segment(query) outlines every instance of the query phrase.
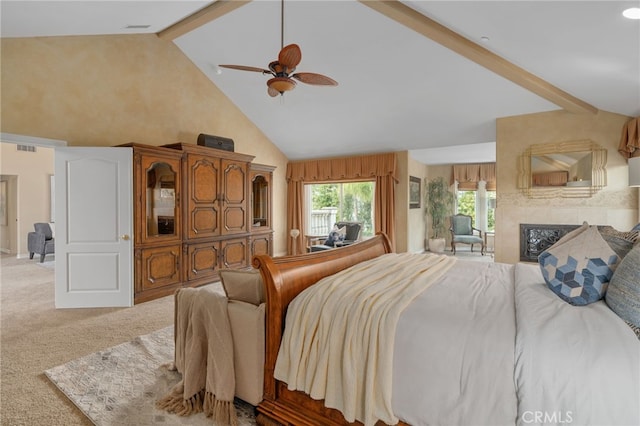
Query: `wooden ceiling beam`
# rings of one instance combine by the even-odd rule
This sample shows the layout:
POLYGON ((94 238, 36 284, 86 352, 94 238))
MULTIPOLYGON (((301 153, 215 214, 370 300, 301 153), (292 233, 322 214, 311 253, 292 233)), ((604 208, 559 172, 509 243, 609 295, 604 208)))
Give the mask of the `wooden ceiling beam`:
POLYGON ((174 40, 179 37, 240 7, 245 5, 252 0, 219 0, 200 10, 165 29, 157 33, 157 37, 170 41, 174 40))
POLYGON ((363 4, 384 15, 478 64, 568 111, 576 113, 597 113, 598 109, 510 62, 444 26, 396 0, 358 0, 363 4))

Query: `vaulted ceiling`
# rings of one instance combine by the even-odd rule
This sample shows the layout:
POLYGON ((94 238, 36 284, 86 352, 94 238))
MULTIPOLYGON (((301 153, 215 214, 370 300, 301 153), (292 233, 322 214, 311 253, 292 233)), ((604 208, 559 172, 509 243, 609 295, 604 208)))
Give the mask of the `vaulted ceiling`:
POLYGON ((640 116, 640 21, 622 17, 623 9, 640 6, 640 1, 363 1, 347 0, 321 1, 287 0, 284 4, 284 44, 295 43, 301 47, 303 56, 297 71, 321 73, 338 81, 338 87, 309 86, 300 82, 294 90, 274 98, 267 95, 266 76, 260 73, 221 69, 218 64, 236 64, 264 68, 277 57, 281 44, 281 2, 272 0, 236 1, 1 1, 1 37, 153 33, 172 41, 291 159, 334 156, 408 149, 414 158, 425 163, 479 161, 491 161, 495 155, 495 119, 500 117, 563 109, 577 113, 594 114, 601 110, 632 116, 640 116))

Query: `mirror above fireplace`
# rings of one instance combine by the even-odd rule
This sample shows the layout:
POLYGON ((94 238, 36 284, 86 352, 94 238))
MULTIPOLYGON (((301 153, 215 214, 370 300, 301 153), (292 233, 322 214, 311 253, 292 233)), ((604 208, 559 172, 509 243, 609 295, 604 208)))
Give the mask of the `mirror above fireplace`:
POLYGON ((606 185, 606 171, 607 151, 589 139, 548 144, 536 144, 529 147, 518 159, 518 187, 530 198, 581 198, 590 197, 606 185))

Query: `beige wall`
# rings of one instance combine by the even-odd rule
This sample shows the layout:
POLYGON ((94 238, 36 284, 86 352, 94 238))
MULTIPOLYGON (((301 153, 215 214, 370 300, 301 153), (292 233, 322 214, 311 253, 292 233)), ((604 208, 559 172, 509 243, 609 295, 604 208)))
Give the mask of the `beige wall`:
POLYGON ((5 226, 0 227, 1 235, 0 249, 4 252, 24 256, 27 252, 27 233, 34 231, 33 224, 37 222, 50 222, 50 176, 54 174, 54 149, 38 147, 36 152, 17 151, 17 145, 10 143, 0 143, 0 172, 2 176, 2 180, 15 181, 17 185, 8 185, 11 190, 17 189, 17 193, 10 193, 9 202, 16 200, 17 206, 9 206, 9 221, 15 224, 18 217, 17 227, 5 226))
POLYGON ((603 111, 596 115, 567 113, 563 111, 550 112, 497 119, 497 190, 496 229, 496 261, 510 263, 519 262, 519 223, 580 224, 585 221, 591 224, 610 225, 620 230, 628 230, 638 222, 638 191, 627 186, 628 167, 626 161, 617 151, 621 130, 628 117, 603 111), (516 188, 517 159, 530 145, 589 139, 608 150, 607 175, 608 185, 591 198, 563 199, 530 199, 516 188))
POLYGON ((277 167, 274 173, 274 252, 286 252, 285 175, 287 158, 279 150, 174 44, 160 39, 153 35, 121 35, 117 36, 48 37, 1 39, 1 132, 63 140, 71 146, 112 146, 130 142, 157 145, 178 142, 195 143, 199 133, 218 135, 234 139, 236 152, 254 155, 256 163, 269 164, 277 167))
MULTIPOLYGON (((408 161, 408 168, 410 176, 418 177, 421 182, 420 187, 421 191, 420 198, 420 208, 409 209, 406 230, 408 235, 407 240, 407 251, 412 252, 422 252, 426 250, 425 240, 426 236, 425 205, 425 189, 424 182, 427 175, 427 166, 418 162, 409 156, 408 161)), ((407 186, 407 195, 410 189, 407 186)), ((409 203, 407 199, 407 207, 409 203)))

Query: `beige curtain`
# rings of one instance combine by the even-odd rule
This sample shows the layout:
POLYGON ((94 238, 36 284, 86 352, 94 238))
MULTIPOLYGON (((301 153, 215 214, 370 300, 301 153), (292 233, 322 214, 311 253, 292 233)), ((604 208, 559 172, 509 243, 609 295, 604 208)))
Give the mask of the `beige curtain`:
POLYGON ((637 157, 640 156, 640 117, 632 119, 623 126, 621 138, 618 150, 625 158, 637 157))
MULTIPOLYGON (((395 186, 397 182, 396 171, 396 153, 391 153, 352 157, 312 160, 288 163, 286 177, 288 185, 287 211, 287 223, 288 229, 300 229, 301 233, 296 244, 298 253, 303 252, 303 223, 304 201, 303 187, 304 183, 358 180, 376 180, 376 188, 374 212, 375 231, 386 233, 390 240, 393 248, 395 244, 395 186)), ((288 248, 291 253, 291 237, 288 237, 288 248)))
POLYGON ((476 164, 457 164, 453 166, 453 174, 451 184, 457 181, 459 190, 478 190, 478 182, 482 180, 486 182, 486 189, 492 191, 496 191, 496 167, 495 163, 478 163, 476 164))

